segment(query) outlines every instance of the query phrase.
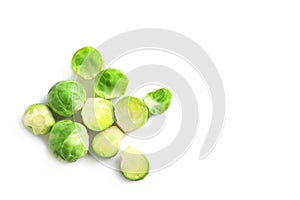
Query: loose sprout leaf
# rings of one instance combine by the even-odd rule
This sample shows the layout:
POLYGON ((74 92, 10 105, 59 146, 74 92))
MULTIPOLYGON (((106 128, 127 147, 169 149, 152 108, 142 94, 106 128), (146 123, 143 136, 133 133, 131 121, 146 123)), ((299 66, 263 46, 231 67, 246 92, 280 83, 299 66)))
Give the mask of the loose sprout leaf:
POLYGON ((165 88, 161 88, 153 92, 148 93, 145 97, 144 100, 149 110, 152 115, 157 115, 161 114, 167 110, 172 100, 172 94, 169 90, 165 88))
POLYGON ((92 47, 84 47, 76 51, 74 55, 71 62, 74 72, 84 79, 86 80, 90 80, 96 77, 97 74, 102 70, 104 61, 103 60, 102 56, 98 50, 92 47))
POLYGON ((115 126, 113 126, 107 129, 102 132, 98 133, 94 138, 92 142, 92 147, 94 152, 99 156, 105 158, 110 158, 116 155, 118 152, 120 148, 120 140, 124 137, 124 133, 117 127, 115 126))
POLYGON ((101 131, 109 127, 114 123, 113 108, 113 107, 110 101, 100 98, 88 98, 81 112, 82 118, 85 125, 90 129, 94 131, 101 131))
POLYGON ((81 109, 86 99, 86 94, 85 90, 81 84, 77 82, 73 81, 66 80, 57 83, 51 88, 48 94, 48 103, 51 109, 58 114, 64 117, 69 117, 73 115, 73 114, 81 109))
POLYGON ((149 161, 145 155, 141 152, 130 147, 129 147, 122 151, 121 154, 121 162, 120 167, 121 171, 125 178, 136 181, 142 179, 146 177, 149 171, 150 166, 149 161))
POLYGON ((129 132, 134 130, 142 126, 147 122, 148 116, 149 115, 148 110, 144 102, 140 99, 135 97, 129 96, 123 98, 116 103, 115 109, 115 113, 116 121, 119 127, 125 132, 129 132))
POLYGON ((94 86, 94 91, 99 97, 107 99, 112 99, 118 97, 119 97, 125 93, 128 85, 128 79, 126 75, 121 71, 117 69, 112 68, 108 68, 100 72, 95 79, 94 86))
POLYGON ((44 135, 50 132, 51 128, 55 124, 55 120, 50 110, 47 105, 43 104, 34 104, 30 106, 25 110, 23 121, 25 126, 26 127, 34 133, 32 134, 39 135, 44 135))
POLYGON ((72 120, 61 120, 54 125, 50 133, 49 140, 49 147, 52 153, 58 158, 68 162, 73 162, 87 154, 89 145, 89 137, 86 128, 82 124, 75 122, 70 121, 72 120))

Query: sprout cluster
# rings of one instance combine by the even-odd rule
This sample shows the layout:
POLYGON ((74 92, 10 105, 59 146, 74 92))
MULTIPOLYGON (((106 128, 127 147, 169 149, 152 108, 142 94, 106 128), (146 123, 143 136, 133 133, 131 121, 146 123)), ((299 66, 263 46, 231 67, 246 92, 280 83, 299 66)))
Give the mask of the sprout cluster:
MULTIPOLYGON (((74 162, 83 157, 89 152, 89 132, 97 132, 92 139, 91 150, 98 156, 104 158, 110 158, 118 155, 120 148, 120 144, 126 133, 131 132, 143 126, 147 121, 150 116, 161 114, 165 112, 169 107, 172 99, 172 93, 165 87, 149 93, 142 99, 132 96, 126 96, 119 99, 113 105, 112 100, 120 97, 125 94, 128 86, 128 77, 120 69, 109 68, 102 70, 103 66, 103 59, 99 51, 92 47, 84 47, 75 52, 71 62, 73 71, 80 77, 85 80, 93 80, 93 88, 95 96, 87 97, 86 90, 82 84, 76 81, 66 80, 58 82, 51 87, 48 93, 47 104, 40 103, 31 105, 25 110, 24 117, 24 126, 30 130, 34 135, 44 135, 50 132, 48 140, 48 146, 53 155, 60 160, 68 162, 74 162), (80 112, 82 120, 67 119, 80 112)), ((120 153, 120 170, 126 179, 133 180, 141 180, 148 174, 150 166, 149 160, 141 151, 128 147, 120 153)))

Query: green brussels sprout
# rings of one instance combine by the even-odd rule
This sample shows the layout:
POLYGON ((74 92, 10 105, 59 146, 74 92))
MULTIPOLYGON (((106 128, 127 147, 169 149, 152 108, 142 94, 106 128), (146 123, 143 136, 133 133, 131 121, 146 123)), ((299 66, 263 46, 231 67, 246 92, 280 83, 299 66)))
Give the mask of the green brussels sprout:
POLYGON ((64 117, 69 117, 73 115, 73 114, 81 109, 86 99, 86 94, 85 90, 81 84, 77 82, 66 80, 67 81, 62 81, 55 84, 50 90, 48 94, 48 103, 51 109, 58 114, 64 117))
POLYGON ((103 60, 102 56, 98 50, 92 47, 84 47, 80 49, 74 54, 71 62, 74 72, 84 79, 86 80, 90 80, 96 77, 96 76, 102 69, 104 61, 103 60))
POLYGON ((128 147, 123 151, 121 153, 121 162, 120 167, 121 171, 125 178, 135 181, 140 180, 146 177, 149 171, 150 166, 149 161, 145 155, 141 152, 130 147, 128 147))
POLYGON ((161 114, 168 109, 169 106, 172 99, 172 94, 169 90, 165 88, 161 88, 153 92, 148 93, 145 97, 144 100, 149 110, 152 115, 156 115, 161 114))
POLYGON ((34 104, 30 106, 25 110, 23 121, 25 126, 25 127, 32 131, 34 135, 44 135, 50 132, 51 128, 55 124, 55 120, 48 106, 44 104, 34 104))
POLYGON ((110 101, 100 98, 88 98, 81 112, 82 118, 85 125, 90 129, 94 131, 101 131, 109 127, 114 123, 113 108, 113 107, 110 101))
POLYGON ((100 72, 95 79, 94 86, 94 91, 99 97, 107 99, 112 99, 118 97, 119 97, 125 93, 128 85, 128 79, 127 77, 124 73, 117 69, 112 68, 108 68, 100 72))
POLYGON ((124 137, 124 133, 117 127, 115 126, 113 126, 107 129, 102 132, 98 133, 94 138, 92 142, 92 147, 95 153, 99 156, 105 158, 110 158, 116 155, 118 152, 120 148, 120 140, 124 137))
POLYGON ((63 120, 56 122, 50 133, 49 140, 49 147, 52 153, 59 159, 70 162, 74 162, 78 159, 86 155, 88 151, 89 145, 89 137, 86 128, 82 124, 75 122, 70 121, 72 120, 63 120))
POLYGON ((115 108, 115 113, 116 121, 119 127, 125 132, 129 132, 134 130, 142 126, 146 123, 149 114, 148 111, 147 107, 144 102, 140 99, 135 97, 130 96, 126 96, 117 102, 115 108))

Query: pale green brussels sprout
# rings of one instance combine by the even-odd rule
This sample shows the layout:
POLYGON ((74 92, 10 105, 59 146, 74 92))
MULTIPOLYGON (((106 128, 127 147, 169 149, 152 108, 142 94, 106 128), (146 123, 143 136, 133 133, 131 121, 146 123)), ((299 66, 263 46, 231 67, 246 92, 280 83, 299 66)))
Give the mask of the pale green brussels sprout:
POLYGON ((125 93, 128 85, 128 79, 127 77, 124 73, 117 69, 112 68, 108 68, 100 72, 95 79, 94 86, 94 91, 99 97, 107 99, 112 99, 118 97, 119 97, 125 93))
POLYGON ((80 49, 74 54, 71 62, 74 72, 84 79, 87 80, 93 79, 102 69, 104 61, 103 60, 102 56, 98 50, 92 47, 87 46, 89 47, 84 47, 80 49))
POLYGON ((150 166, 149 161, 145 155, 141 152, 132 148, 133 147, 128 147, 123 151, 121 153, 121 162, 120 167, 121 171, 125 178, 135 181, 140 180, 146 177, 149 171, 150 166))
POLYGON ((154 115, 162 114, 164 112, 168 109, 170 104, 172 100, 172 94, 169 90, 165 88, 161 88, 153 92, 148 93, 145 97, 144 100, 151 114, 154 115))
POLYGON ((147 122, 148 116, 149 115, 147 107, 144 102, 144 101, 138 98, 130 96, 126 96, 117 102, 115 108, 115 113, 116 121, 119 127, 125 132, 129 132, 134 130, 142 126, 147 122))
POLYGON ((75 122, 70 121, 72 120, 63 120, 56 122, 52 129, 49 136, 49 147, 52 153, 59 159, 70 162, 74 162, 78 159, 86 155, 88 151, 89 145, 89 137, 86 128, 82 124, 75 122))
POLYGON ((69 117, 73 115, 73 114, 81 109, 86 99, 86 94, 85 90, 81 84, 77 82, 67 80, 56 83, 52 88, 51 88, 48 94, 48 103, 51 109, 58 114, 64 117, 69 117))
POLYGON ((116 155, 118 152, 120 148, 120 140, 124 137, 124 133, 116 126, 113 126, 107 129, 102 132, 98 133, 93 139, 92 143, 92 147, 95 153, 99 156, 105 158, 110 158, 116 155))
POLYGON ((82 118, 85 125, 90 129, 94 131, 101 131, 109 127, 114 123, 113 108, 113 107, 110 101, 100 98, 88 98, 81 112, 82 118))
POLYGON ((32 131, 34 135, 44 135, 50 132, 51 128, 55 124, 55 120, 48 106, 44 104, 34 104, 30 106, 25 110, 23 121, 25 126, 26 127, 31 131, 32 131))

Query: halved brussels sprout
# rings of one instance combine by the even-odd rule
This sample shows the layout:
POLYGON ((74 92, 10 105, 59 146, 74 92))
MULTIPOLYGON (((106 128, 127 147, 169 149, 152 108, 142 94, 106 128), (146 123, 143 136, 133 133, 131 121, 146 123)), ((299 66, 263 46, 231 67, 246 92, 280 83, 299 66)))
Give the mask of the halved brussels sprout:
POLYGON ((73 162, 87 154, 89 146, 89 137, 86 128, 82 124, 75 122, 70 121, 72 120, 63 120, 57 122, 53 127, 50 133, 49 138, 49 147, 51 151, 56 157, 65 161, 73 162))
POLYGON ((149 110, 152 115, 156 115, 161 114, 166 111, 169 107, 170 103, 172 100, 172 94, 169 90, 165 88, 161 88, 153 92, 148 93, 145 97, 144 100, 149 110))
POLYGON ((69 117, 73 115, 73 114, 81 109, 86 99, 86 94, 85 90, 81 84, 77 82, 67 80, 56 83, 52 88, 51 88, 48 94, 48 103, 51 109, 58 114, 64 117, 69 117))
POLYGON ((116 103, 115 109, 115 113, 116 121, 119 127, 125 132, 129 132, 134 130, 142 126, 146 123, 149 114, 148 111, 147 107, 144 102, 140 99, 135 97, 129 96, 123 98, 116 103))
POLYGON ((121 162, 120 167, 121 171, 125 178, 135 181, 140 180, 146 177, 149 171, 150 166, 149 161, 145 155, 141 152, 132 148, 133 147, 128 147, 123 151, 121 153, 121 162))
POLYGON ((23 121, 25 126, 26 127, 32 131, 34 135, 44 135, 50 132, 51 128, 55 124, 55 120, 50 110, 47 105, 43 104, 34 104, 30 106, 25 110, 23 121))
POLYGON ((87 80, 93 79, 102 69, 104 61, 100 53, 97 49, 87 46, 89 47, 84 47, 80 49, 74 54, 71 62, 74 72, 84 79, 87 80))
POLYGON ((107 129, 102 132, 98 133, 94 138, 92 144, 93 149, 96 154, 101 157, 105 158, 109 158, 114 156, 118 153, 120 146, 120 140, 124 137, 124 133, 117 127, 115 126, 113 126, 107 129))
POLYGON ((117 69, 112 68, 108 68, 100 72, 95 79, 94 86, 94 90, 97 95, 102 98, 108 99, 112 99, 118 97, 119 97, 125 93, 128 85, 128 79, 126 75, 124 73, 117 69))
POLYGON ((82 118, 85 125, 90 129, 94 131, 101 131, 109 127, 114 123, 113 108, 113 107, 110 101, 100 98, 88 98, 81 112, 82 118))

